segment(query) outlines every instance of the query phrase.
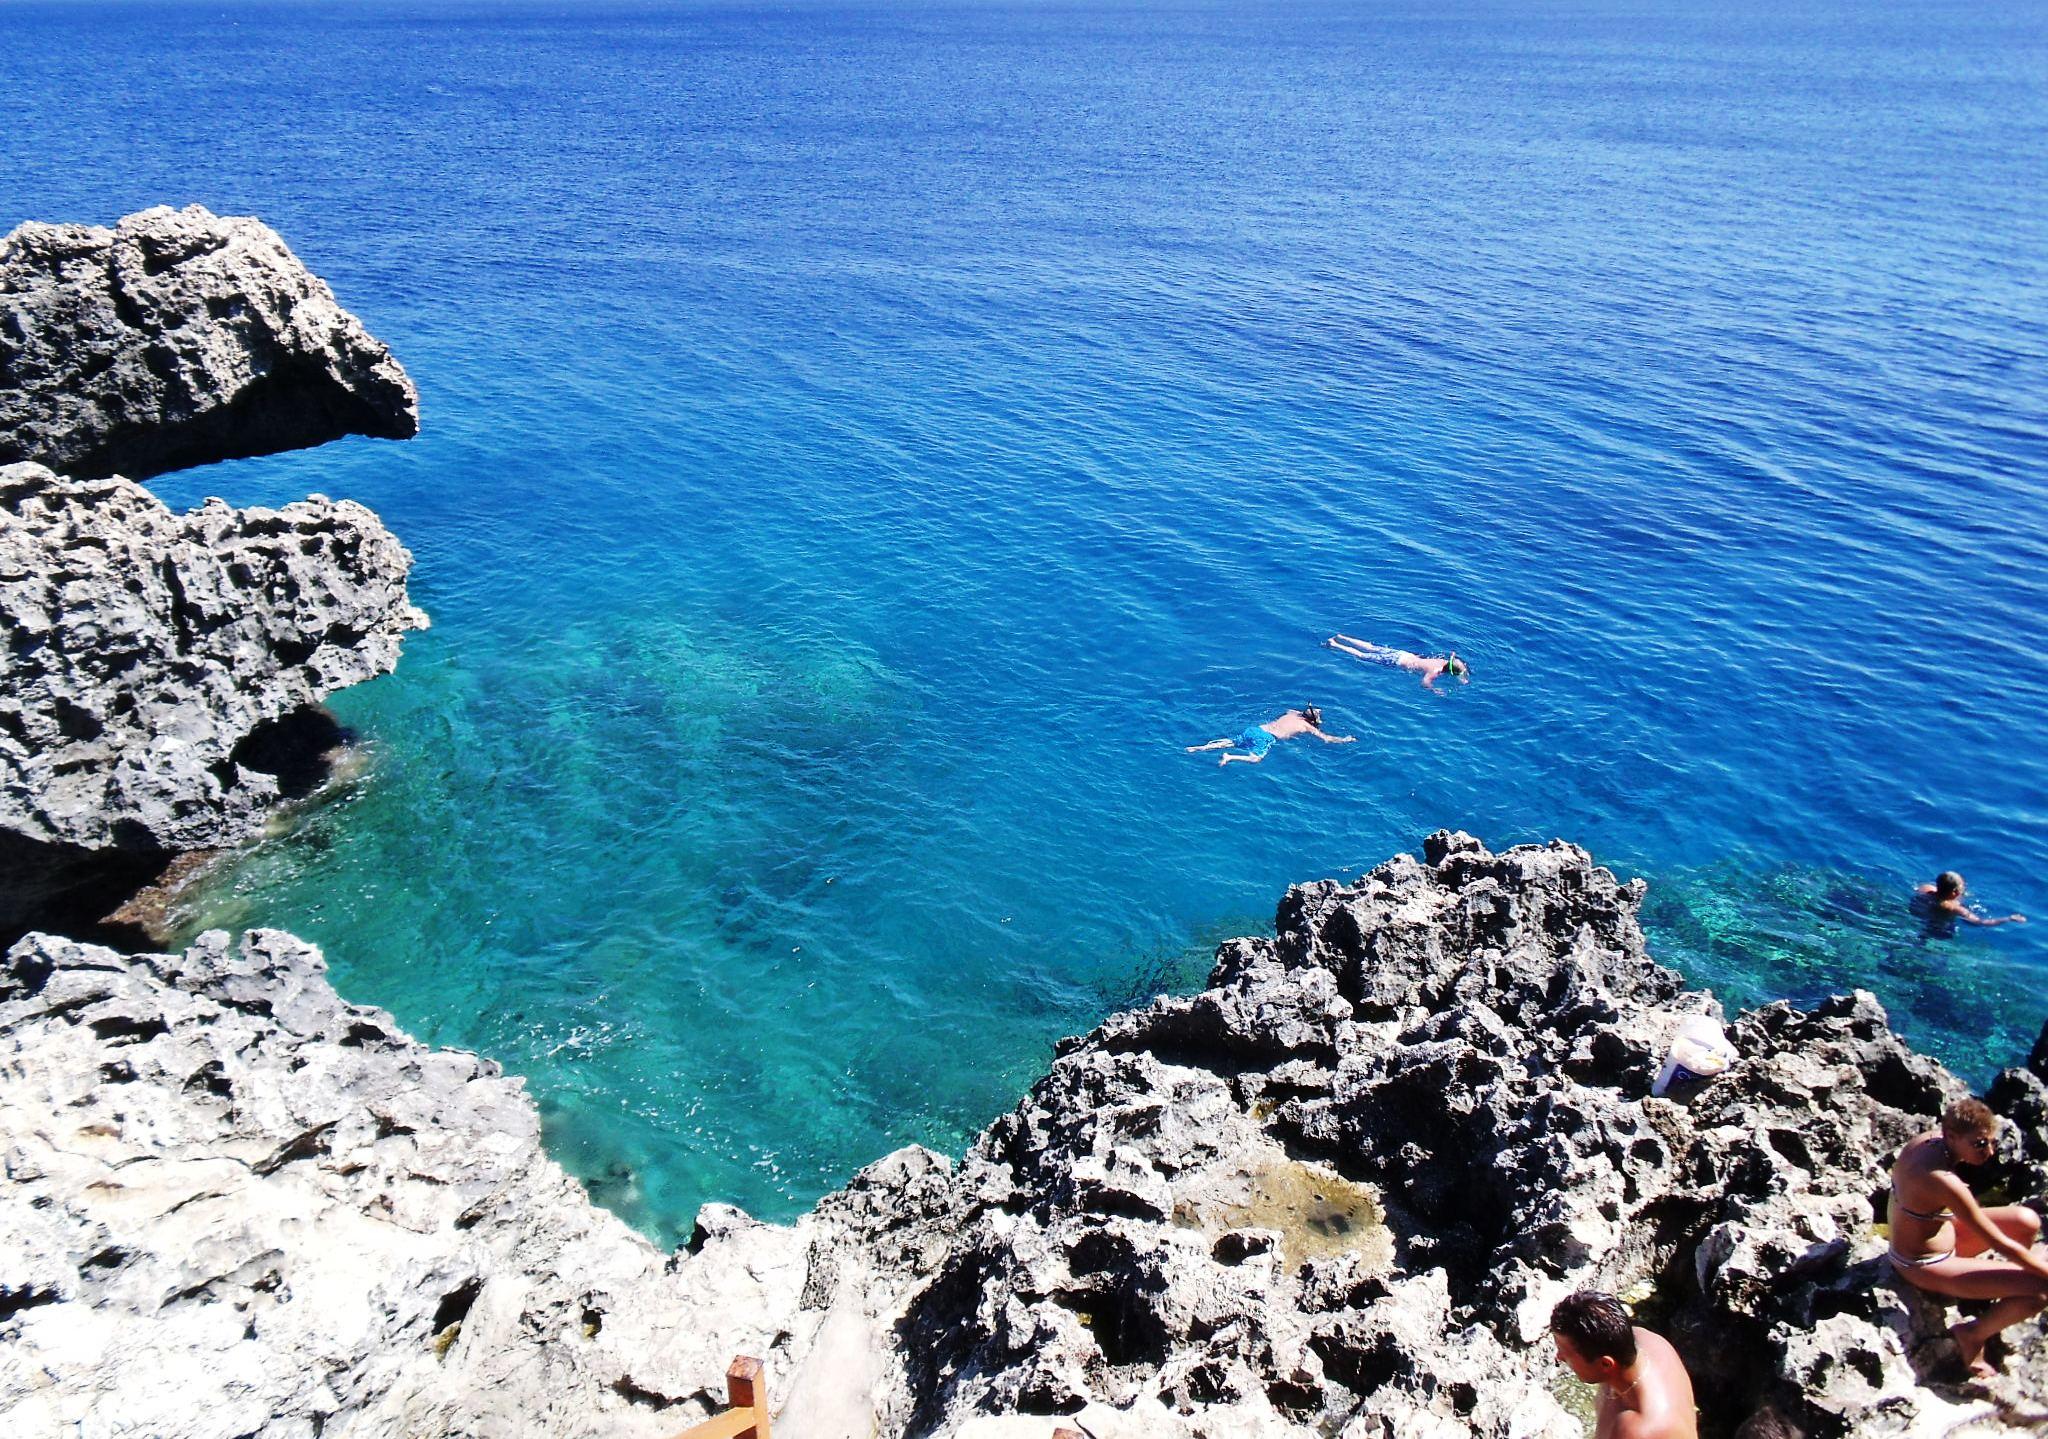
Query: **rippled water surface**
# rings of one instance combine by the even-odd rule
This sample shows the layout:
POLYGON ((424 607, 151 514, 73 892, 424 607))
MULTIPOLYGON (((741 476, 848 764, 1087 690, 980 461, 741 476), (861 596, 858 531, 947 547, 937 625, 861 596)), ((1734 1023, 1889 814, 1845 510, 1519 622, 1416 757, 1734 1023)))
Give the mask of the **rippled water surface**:
POLYGON ((320 490, 370 503, 416 552, 414 597, 435 616, 396 674, 336 699, 368 747, 365 770, 287 836, 244 854, 191 902, 189 923, 285 925, 325 945, 342 992, 529 1076, 557 1154, 628 1218, 670 1239, 713 1197, 784 1216, 897 1143, 956 1146, 1041 1068, 1050 1044, 1134 994, 1195 982, 1217 937, 1264 926, 1287 882, 1365 867, 1449 824, 1500 842, 1565 835, 1654 884, 1645 912, 1660 956, 1740 1001, 1873 987, 1917 1038, 1980 1079, 2048 1017, 2047 922, 1928 943, 1902 909, 1909 884, 1954 865, 1991 909, 2048 911, 2048 9, 1973 3, 962 4, 669 8, 28 4, 0 3, 0 215, 101 222, 161 200, 264 216, 402 358, 424 393, 425 433, 164 477, 167 499, 268 503, 320 490), (1332 630, 1470 656, 1476 682, 1443 699, 1318 647, 1332 630), (1181 752, 1310 699, 1359 745, 1285 744, 1255 769, 1181 752))

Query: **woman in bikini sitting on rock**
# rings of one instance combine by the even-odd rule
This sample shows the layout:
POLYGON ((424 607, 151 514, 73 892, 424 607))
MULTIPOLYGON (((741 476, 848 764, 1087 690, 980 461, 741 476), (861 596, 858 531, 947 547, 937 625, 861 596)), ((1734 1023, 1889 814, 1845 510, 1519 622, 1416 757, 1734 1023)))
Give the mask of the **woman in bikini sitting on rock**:
POLYGON ((2018 1205, 1982 1208, 1955 1166, 1983 1164, 1997 1148, 1998 1117, 1981 1101, 1965 1098, 1945 1110, 1939 1129, 1918 1136, 1904 1146, 1891 1172, 1889 1261, 1902 1279, 1918 1288, 1950 1298, 1996 1301, 1981 1317, 1951 1327, 1965 1366, 1974 1376, 1989 1377, 1994 1371, 1984 1357, 1985 1345, 2000 1331, 2048 1308, 2048 1247, 2040 1246, 2041 1220, 2032 1209, 2018 1205))

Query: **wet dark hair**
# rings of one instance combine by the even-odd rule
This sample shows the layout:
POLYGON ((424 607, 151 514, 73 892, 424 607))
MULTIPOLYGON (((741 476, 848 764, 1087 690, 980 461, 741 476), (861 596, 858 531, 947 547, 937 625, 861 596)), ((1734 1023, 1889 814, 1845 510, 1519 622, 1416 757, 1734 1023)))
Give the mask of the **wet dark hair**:
POLYGON ((1549 1327, 1568 1340, 1581 1356, 1590 1361, 1611 1356, 1624 1368, 1636 1361, 1637 1346, 1629 1315, 1617 1298, 1599 1291, 1583 1290, 1562 1299, 1553 1310, 1549 1327))
POLYGON ((1318 706, 1312 705, 1302 705, 1300 712, 1311 725, 1320 726, 1321 712, 1318 706))
POLYGON ((1934 887, 1937 895, 1943 898, 1952 898, 1964 889, 1964 880, 1957 871, 1945 871, 1937 876, 1934 887))
POLYGON ((1749 1417, 1735 1432, 1735 1439, 1803 1439, 1802 1431, 1797 1428, 1773 1407, 1766 1406, 1749 1417))
POLYGON ((1961 1136, 1976 1136, 1995 1135, 1998 1128, 1998 1115, 1980 1100, 1967 1097, 1950 1105, 1943 1111, 1941 1123, 1945 1132, 1961 1136))

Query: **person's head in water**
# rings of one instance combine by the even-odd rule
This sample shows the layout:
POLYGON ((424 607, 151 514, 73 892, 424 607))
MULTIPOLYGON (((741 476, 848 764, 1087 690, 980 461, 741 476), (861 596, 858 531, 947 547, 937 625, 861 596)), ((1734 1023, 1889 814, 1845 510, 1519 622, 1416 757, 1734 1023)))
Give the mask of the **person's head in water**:
POLYGON ((1320 728, 1322 719, 1322 714, 1318 706, 1312 705, 1303 705, 1299 711, 1307 722, 1312 726, 1320 728))
POLYGON ((1633 1327, 1625 1309, 1613 1295, 1584 1289, 1561 1300, 1552 1311, 1551 1328, 1558 1355, 1576 1377, 1587 1383, 1612 1384, 1637 1361, 1637 1345, 1633 1327))
POLYGON ((1461 659, 1453 650, 1448 656, 1445 663, 1444 672, 1448 675, 1459 678, 1463 682, 1469 682, 1471 672, 1469 664, 1461 659))
POLYGON ((1943 1141, 1955 1161, 1967 1165, 1984 1164, 1996 1154, 1999 1120, 1995 1112, 1977 1098, 1965 1098, 1950 1105, 1943 1113, 1941 1123, 1943 1141))
POLYGON ((1943 901, 1955 900, 1961 897, 1966 887, 1963 877, 1956 871, 1944 871, 1935 878, 1934 887, 1936 897, 1943 901))

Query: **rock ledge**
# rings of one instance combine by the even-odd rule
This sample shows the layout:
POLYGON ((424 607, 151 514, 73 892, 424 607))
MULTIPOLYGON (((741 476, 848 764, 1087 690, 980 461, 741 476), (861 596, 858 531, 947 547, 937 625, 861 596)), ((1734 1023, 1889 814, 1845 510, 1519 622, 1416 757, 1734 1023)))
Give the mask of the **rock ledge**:
POLYGON ((406 439, 418 430, 418 395, 402 368, 266 225, 250 218, 221 218, 194 204, 180 211, 161 206, 125 218, 114 228, 28 222, 0 240, 0 462, 35 461, 67 474, 145 478, 171 469, 316 445, 352 433, 406 439))
MULTIPOLYGON (((209 935, 182 956, 129 956, 36 935, 14 947, 0 977, 0 1430, 39 1434, 116 1412, 163 1436, 669 1434, 708 1410, 733 1352, 765 1356, 788 1439, 934 1434, 1042 1439, 1063 1415, 1100 1439, 1316 1433, 1351 1439, 1530 1439, 1583 1432, 1541 1332, 1551 1302, 1584 1283, 1619 1291, 1680 1346, 1699 1383, 1705 1435, 1719 1436, 1768 1401, 1816 1435, 2018 1435, 2048 1417, 2048 1346, 2037 1323, 2015 1329, 2005 1377, 1985 1387, 1950 1386, 1944 1312, 1892 1281, 1874 1225, 1888 1155, 1963 1086, 1896 1038, 1870 995, 1739 1015, 1736 1067, 1692 1096, 1647 1095, 1677 1017, 1716 1008, 1646 956, 1635 913, 1642 894, 1563 842, 1491 854, 1469 836, 1442 833, 1356 882, 1298 886, 1281 904, 1274 936, 1228 942, 1203 993, 1154 1001, 1061 1046, 1047 1075, 955 1165, 920 1148, 887 1156, 791 1227, 708 1205, 689 1247, 665 1257, 588 1202, 544 1155, 520 1085, 472 1056, 422 1048, 381 1012, 337 1001, 315 950, 279 934, 209 935)), ((1988 1097, 2012 1122, 2001 1183, 2026 1196, 2048 1183, 2048 1088, 2038 1066, 2006 1071, 1988 1097)))
POLYGON ((0 467, 0 737, 0 926, 25 922, 72 870, 91 873, 93 856, 116 852, 138 858, 234 843, 252 834, 269 808, 317 779, 305 762, 322 722, 309 711, 333 691, 393 669, 404 633, 427 623, 405 592, 411 557, 370 510, 318 496, 277 509, 232 509, 217 500, 180 515, 128 479, 68 479, 36 464, 0 467))

